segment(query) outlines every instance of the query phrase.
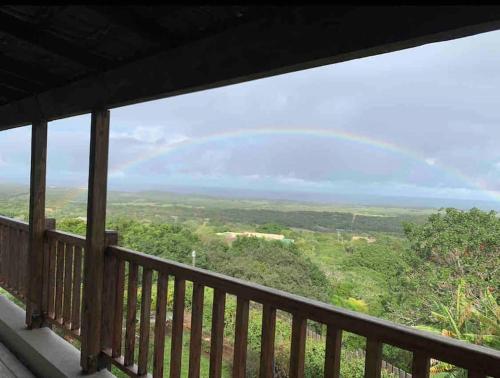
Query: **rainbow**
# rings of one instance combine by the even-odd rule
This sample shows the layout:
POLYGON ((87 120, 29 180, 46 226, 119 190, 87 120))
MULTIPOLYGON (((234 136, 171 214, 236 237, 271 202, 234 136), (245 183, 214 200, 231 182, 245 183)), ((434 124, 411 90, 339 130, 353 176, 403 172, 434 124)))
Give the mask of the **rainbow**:
POLYGON ((445 165, 437 161, 433 161, 415 151, 389 142, 368 137, 340 130, 297 127, 288 127, 284 128, 270 127, 256 129, 239 129, 221 133, 207 135, 197 138, 180 138, 176 140, 156 146, 147 152, 133 159, 131 159, 111 168, 109 173, 113 175, 124 172, 143 163, 168 154, 181 151, 185 149, 217 142, 226 141, 233 141, 239 139, 245 139, 268 136, 301 136, 327 138, 355 143, 364 145, 411 159, 415 161, 435 167, 457 178, 469 186, 475 187, 489 197, 496 201, 500 201, 500 192, 490 189, 482 182, 476 180, 464 174, 459 170, 453 167, 445 165))

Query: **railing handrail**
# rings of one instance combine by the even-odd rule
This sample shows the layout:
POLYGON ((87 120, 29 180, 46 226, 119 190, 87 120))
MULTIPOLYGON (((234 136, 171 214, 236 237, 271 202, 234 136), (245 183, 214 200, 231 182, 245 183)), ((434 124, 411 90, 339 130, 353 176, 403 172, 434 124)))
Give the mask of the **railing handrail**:
POLYGON ((24 231, 28 231, 30 225, 26 222, 19 220, 0 215, 0 223, 1 223, 7 226, 19 229, 24 231))
POLYGON ((227 293, 260 303, 267 304, 284 311, 300 314, 308 319, 335 326, 340 329, 366 337, 374 338, 381 342, 412 351, 425 352, 429 357, 467 369, 480 369, 489 375, 496 376, 500 375, 500 351, 490 348, 463 342, 459 340, 406 326, 364 314, 359 313, 254 283, 169 260, 146 254, 119 246, 108 246, 105 253, 150 269, 169 274, 206 286, 223 290, 227 293))
POLYGON ((71 233, 59 230, 46 230, 46 237, 55 239, 59 241, 69 243, 73 245, 81 247, 85 247, 86 239, 85 237, 71 233))

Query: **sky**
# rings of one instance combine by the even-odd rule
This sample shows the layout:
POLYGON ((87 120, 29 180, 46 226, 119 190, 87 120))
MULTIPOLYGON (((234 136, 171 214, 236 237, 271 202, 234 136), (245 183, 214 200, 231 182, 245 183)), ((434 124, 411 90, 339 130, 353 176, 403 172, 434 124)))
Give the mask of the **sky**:
MULTIPOLYGON (((111 110, 109 188, 117 190, 171 190, 177 187, 284 192, 398 196, 500 201, 500 30, 469 37, 346 62, 111 110)), ((86 187, 87 181, 90 123, 90 115, 83 115, 49 123, 48 168, 48 185, 57 186, 86 187)), ((29 131, 28 126, 0 133, 0 182, 29 183, 29 131)))

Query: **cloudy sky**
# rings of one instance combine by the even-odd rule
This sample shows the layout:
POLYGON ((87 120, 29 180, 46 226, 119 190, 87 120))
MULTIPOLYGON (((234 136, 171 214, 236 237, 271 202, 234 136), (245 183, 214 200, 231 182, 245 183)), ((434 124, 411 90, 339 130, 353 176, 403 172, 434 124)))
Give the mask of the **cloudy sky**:
MULTIPOLYGON (((345 193, 486 200, 500 200, 500 31, 347 62, 187 95, 111 110, 110 187, 114 189, 170 189, 174 187, 208 187, 286 192, 345 193)), ((48 185, 86 186, 88 164, 89 116, 81 116, 51 123, 49 129, 48 185)), ((0 133, 0 182, 29 182, 29 128, 22 128, 0 133)))

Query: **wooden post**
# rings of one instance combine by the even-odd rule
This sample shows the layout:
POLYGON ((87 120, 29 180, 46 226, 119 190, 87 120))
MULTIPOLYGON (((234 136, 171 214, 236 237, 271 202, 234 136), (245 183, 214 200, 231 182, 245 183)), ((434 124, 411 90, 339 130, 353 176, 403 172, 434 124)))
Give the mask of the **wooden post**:
POLYGON ((29 246, 27 270, 28 270, 26 321, 27 326, 29 329, 41 327, 44 323, 42 310, 44 245, 45 217, 46 166, 47 148, 47 122, 42 120, 32 123, 31 158, 30 190, 29 225, 29 246))
POLYGON ((92 114, 90 146, 87 218, 86 246, 84 262, 82 323, 81 336, 81 365, 85 373, 92 373, 105 366, 100 354, 101 350, 101 335, 102 295, 104 266, 104 253, 106 244, 105 223, 107 191, 108 152, 109 140, 109 110, 96 110, 92 114))

